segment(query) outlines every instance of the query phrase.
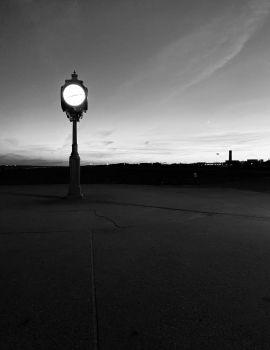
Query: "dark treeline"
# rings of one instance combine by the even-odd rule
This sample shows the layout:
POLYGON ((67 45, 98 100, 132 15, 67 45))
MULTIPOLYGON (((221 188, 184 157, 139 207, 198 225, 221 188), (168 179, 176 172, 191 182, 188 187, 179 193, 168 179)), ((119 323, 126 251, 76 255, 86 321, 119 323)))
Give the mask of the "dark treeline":
MULTIPOLYGON (((81 174, 81 184, 131 184, 154 185, 174 185, 178 186, 185 185, 193 185, 224 184, 233 181, 238 181, 243 182, 252 179, 257 179, 261 182, 266 181, 270 184, 270 166, 223 166, 211 165, 205 166, 190 164, 173 164, 169 165, 157 163, 125 164, 118 164, 90 166, 81 166, 80 170, 81 174)), ((9 185, 51 184, 69 184, 69 166, 63 167, 58 166, 54 167, 21 166, 0 166, 0 185, 4 186, 9 185)))

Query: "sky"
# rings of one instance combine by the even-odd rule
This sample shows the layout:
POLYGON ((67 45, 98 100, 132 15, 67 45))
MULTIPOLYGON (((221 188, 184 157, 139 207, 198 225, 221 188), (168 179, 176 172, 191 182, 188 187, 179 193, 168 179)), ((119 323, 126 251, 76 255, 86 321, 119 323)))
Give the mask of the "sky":
POLYGON ((78 149, 82 165, 94 164, 152 162, 182 163, 226 161, 230 149, 235 160, 258 159, 270 159, 270 0, 45 0, 0 0, 0 75, 0 165, 68 165, 72 141, 72 124, 61 109, 60 100, 60 88, 75 70, 88 89, 88 110, 78 125, 78 149))

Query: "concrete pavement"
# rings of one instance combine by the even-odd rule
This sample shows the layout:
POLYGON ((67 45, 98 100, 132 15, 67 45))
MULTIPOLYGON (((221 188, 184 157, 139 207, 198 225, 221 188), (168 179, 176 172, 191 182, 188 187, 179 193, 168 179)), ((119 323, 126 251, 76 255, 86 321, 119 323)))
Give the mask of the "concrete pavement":
POLYGON ((71 201, 63 199, 67 192, 67 185, 40 185, 36 186, 0 186, 0 245, 1 269, 0 348, 4 350, 15 349, 193 349, 269 349, 270 344, 270 194, 232 189, 162 186, 110 185, 82 185, 83 200, 71 201))

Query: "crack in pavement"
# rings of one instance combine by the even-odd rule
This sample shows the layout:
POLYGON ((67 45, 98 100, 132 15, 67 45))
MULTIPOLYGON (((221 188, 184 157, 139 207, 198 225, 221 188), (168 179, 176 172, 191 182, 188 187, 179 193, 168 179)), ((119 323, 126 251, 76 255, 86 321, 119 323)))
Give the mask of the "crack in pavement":
POLYGON ((118 228, 126 228, 124 227, 118 226, 114 221, 104 216, 100 215, 97 214, 96 210, 93 210, 93 211, 97 217, 101 217, 106 219, 111 222, 118 228))
MULTIPOLYGON (((241 214, 225 213, 220 212, 216 211, 206 211, 189 209, 177 208, 168 207, 164 207, 149 205, 129 203, 114 202, 106 201, 102 201, 96 200, 91 202, 91 203, 106 204, 126 206, 142 207, 149 208, 165 210, 182 211, 180 212, 195 213, 204 214, 208 216, 220 215, 225 216, 243 217, 244 218, 259 219, 270 220, 270 216, 261 216, 241 214)), ((63 210, 57 210, 57 212, 85 212, 93 211, 93 209, 67 209, 63 210)), ((43 212, 49 213, 50 212, 56 212, 55 210, 20 210, 20 211, 43 212)), ((125 228, 123 227, 118 226, 115 222, 104 216, 104 219, 105 218, 115 224, 115 226, 121 228, 125 228)), ((98 215, 95 213, 96 217, 100 215, 98 215)), ((224 207, 223 203, 220 204, 224 207)), ((125 227, 129 227, 131 226, 127 226, 125 227)))
POLYGON ((243 214, 223 213, 215 211, 204 211, 198 210, 186 209, 167 207, 162 207, 149 205, 124 203, 119 202, 99 201, 97 200, 93 203, 103 203, 116 205, 129 206, 133 206, 150 208, 168 210, 180 211, 184 212, 193 213, 198 213, 205 214, 209 216, 216 215, 230 216, 239 217, 249 218, 260 219, 270 220, 270 216, 263 216, 247 215, 243 214))

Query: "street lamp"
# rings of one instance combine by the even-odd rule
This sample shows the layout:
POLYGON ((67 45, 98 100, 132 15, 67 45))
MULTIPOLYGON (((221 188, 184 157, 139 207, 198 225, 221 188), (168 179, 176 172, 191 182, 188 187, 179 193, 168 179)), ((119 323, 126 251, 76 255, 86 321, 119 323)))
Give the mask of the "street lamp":
POLYGON ((78 153, 77 136, 77 124, 83 116, 83 112, 86 112, 88 108, 88 89, 83 85, 83 81, 78 80, 78 76, 74 70, 71 80, 65 80, 65 84, 61 88, 61 105, 62 109, 66 114, 70 121, 73 122, 73 135, 72 152, 69 159, 70 171, 70 181, 68 194, 66 198, 70 199, 77 198, 81 199, 84 196, 81 194, 80 179, 80 158, 78 153))

